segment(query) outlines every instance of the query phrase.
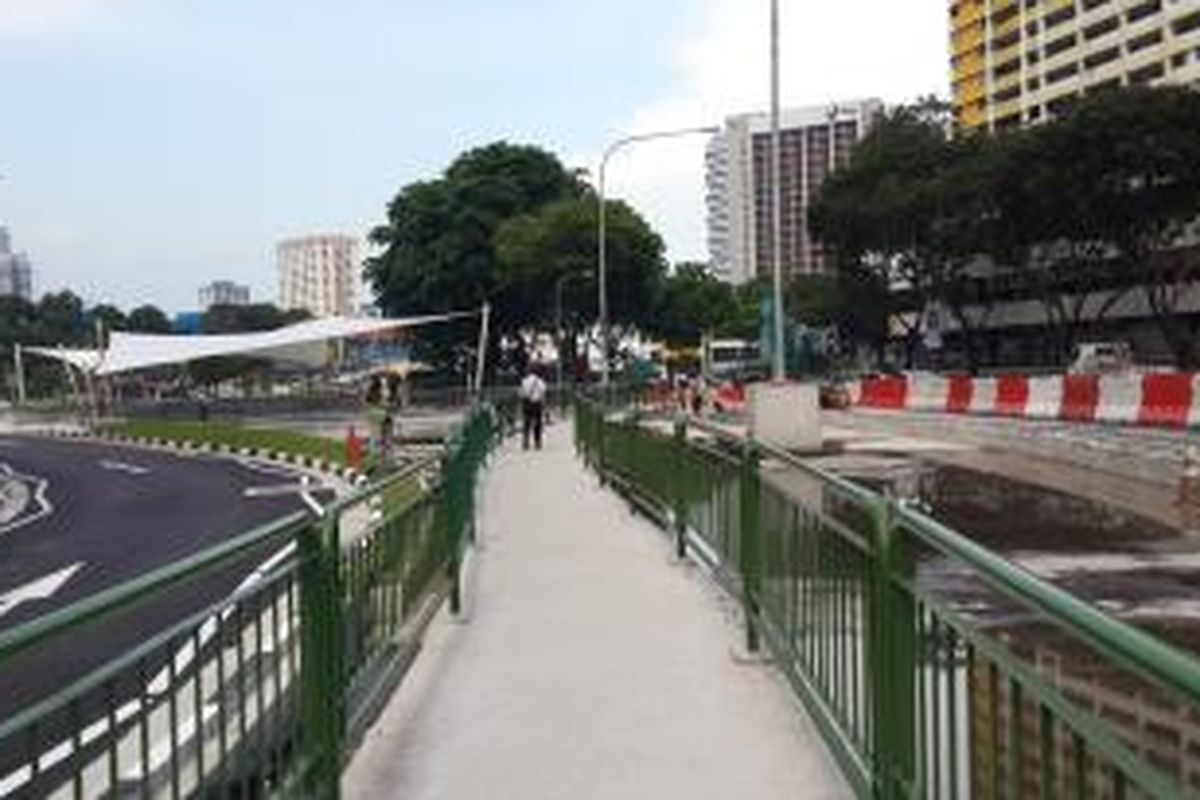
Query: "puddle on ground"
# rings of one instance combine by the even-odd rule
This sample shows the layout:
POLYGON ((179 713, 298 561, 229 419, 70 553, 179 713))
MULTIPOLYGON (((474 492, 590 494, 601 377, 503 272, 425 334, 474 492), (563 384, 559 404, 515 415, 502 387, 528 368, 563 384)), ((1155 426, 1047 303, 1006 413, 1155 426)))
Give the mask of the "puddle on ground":
POLYGON ((919 461, 913 467, 917 473, 916 496, 934 517, 953 528, 968 533, 975 540, 999 552, 1029 549, 1053 553, 1076 552, 1142 551, 1149 542, 1178 539, 1178 531, 1160 523, 1112 506, 1064 492, 962 467, 919 461))

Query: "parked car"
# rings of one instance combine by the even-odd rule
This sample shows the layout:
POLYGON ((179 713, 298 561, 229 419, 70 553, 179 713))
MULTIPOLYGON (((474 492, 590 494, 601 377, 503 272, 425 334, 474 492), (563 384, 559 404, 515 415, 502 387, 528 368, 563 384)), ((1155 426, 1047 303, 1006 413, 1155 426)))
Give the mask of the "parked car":
POLYGON ((1128 343, 1117 341, 1099 342, 1080 343, 1074 347, 1068 372, 1072 374, 1101 374, 1125 371, 1132 368, 1134 362, 1132 350, 1128 343))
POLYGON ((822 409, 845 409, 851 406, 851 396, 849 388, 842 381, 825 381, 819 387, 819 402, 822 409))

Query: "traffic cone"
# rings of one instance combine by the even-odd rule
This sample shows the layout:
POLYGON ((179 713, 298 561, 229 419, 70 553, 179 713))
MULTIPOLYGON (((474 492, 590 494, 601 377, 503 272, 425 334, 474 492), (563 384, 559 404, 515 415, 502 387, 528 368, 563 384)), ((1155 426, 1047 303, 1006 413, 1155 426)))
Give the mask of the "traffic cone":
POLYGON ((355 428, 352 424, 348 430, 345 445, 345 460, 348 467, 357 470, 361 468, 363 459, 362 444, 362 440, 357 436, 355 428))

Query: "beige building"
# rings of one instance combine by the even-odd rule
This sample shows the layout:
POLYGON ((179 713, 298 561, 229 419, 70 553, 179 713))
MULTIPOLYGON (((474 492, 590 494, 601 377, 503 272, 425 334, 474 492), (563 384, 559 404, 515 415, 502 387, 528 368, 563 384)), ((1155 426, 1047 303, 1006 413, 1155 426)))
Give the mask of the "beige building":
POLYGON ((352 316, 357 309, 357 289, 360 267, 357 254, 358 242, 354 237, 343 235, 315 235, 283 240, 277 247, 280 307, 284 309, 306 309, 318 317, 338 315, 352 316))
MULTIPOLYGON (((709 249, 714 275, 737 285, 771 272, 773 257, 771 237, 772 203, 770 168, 770 119, 766 113, 737 115, 727 119, 724 131, 711 138, 706 153, 706 196, 709 249)), ((816 272, 823 268, 823 254, 819 243, 810 236, 807 224, 808 206, 827 175, 848 162, 855 146, 884 109, 879 100, 860 100, 785 110, 781 116, 782 259, 785 275, 816 272)))
POLYGON ((1110 86, 1165 83, 1200 86, 1200 0, 950 0, 952 86, 955 117, 959 128, 996 130, 1040 121, 1059 113, 1081 94, 1110 86))

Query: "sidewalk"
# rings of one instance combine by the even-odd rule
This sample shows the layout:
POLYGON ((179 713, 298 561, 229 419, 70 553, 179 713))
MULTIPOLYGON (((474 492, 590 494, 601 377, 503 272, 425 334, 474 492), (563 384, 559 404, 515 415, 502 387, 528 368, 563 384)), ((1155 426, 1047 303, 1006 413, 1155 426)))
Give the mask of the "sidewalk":
POLYGON ((571 451, 569 426, 561 423, 550 428, 545 452, 523 452, 511 443, 502 450, 487 476, 481 507, 482 528, 468 589, 468 620, 460 624, 442 613, 430 628, 423 651, 402 686, 362 744, 344 777, 344 795, 350 798, 403 798, 413 800, 648 798, 832 798, 852 796, 831 756, 781 675, 768 665, 739 663, 733 656, 741 637, 734 606, 692 568, 671 563, 669 540, 586 473, 571 451))

